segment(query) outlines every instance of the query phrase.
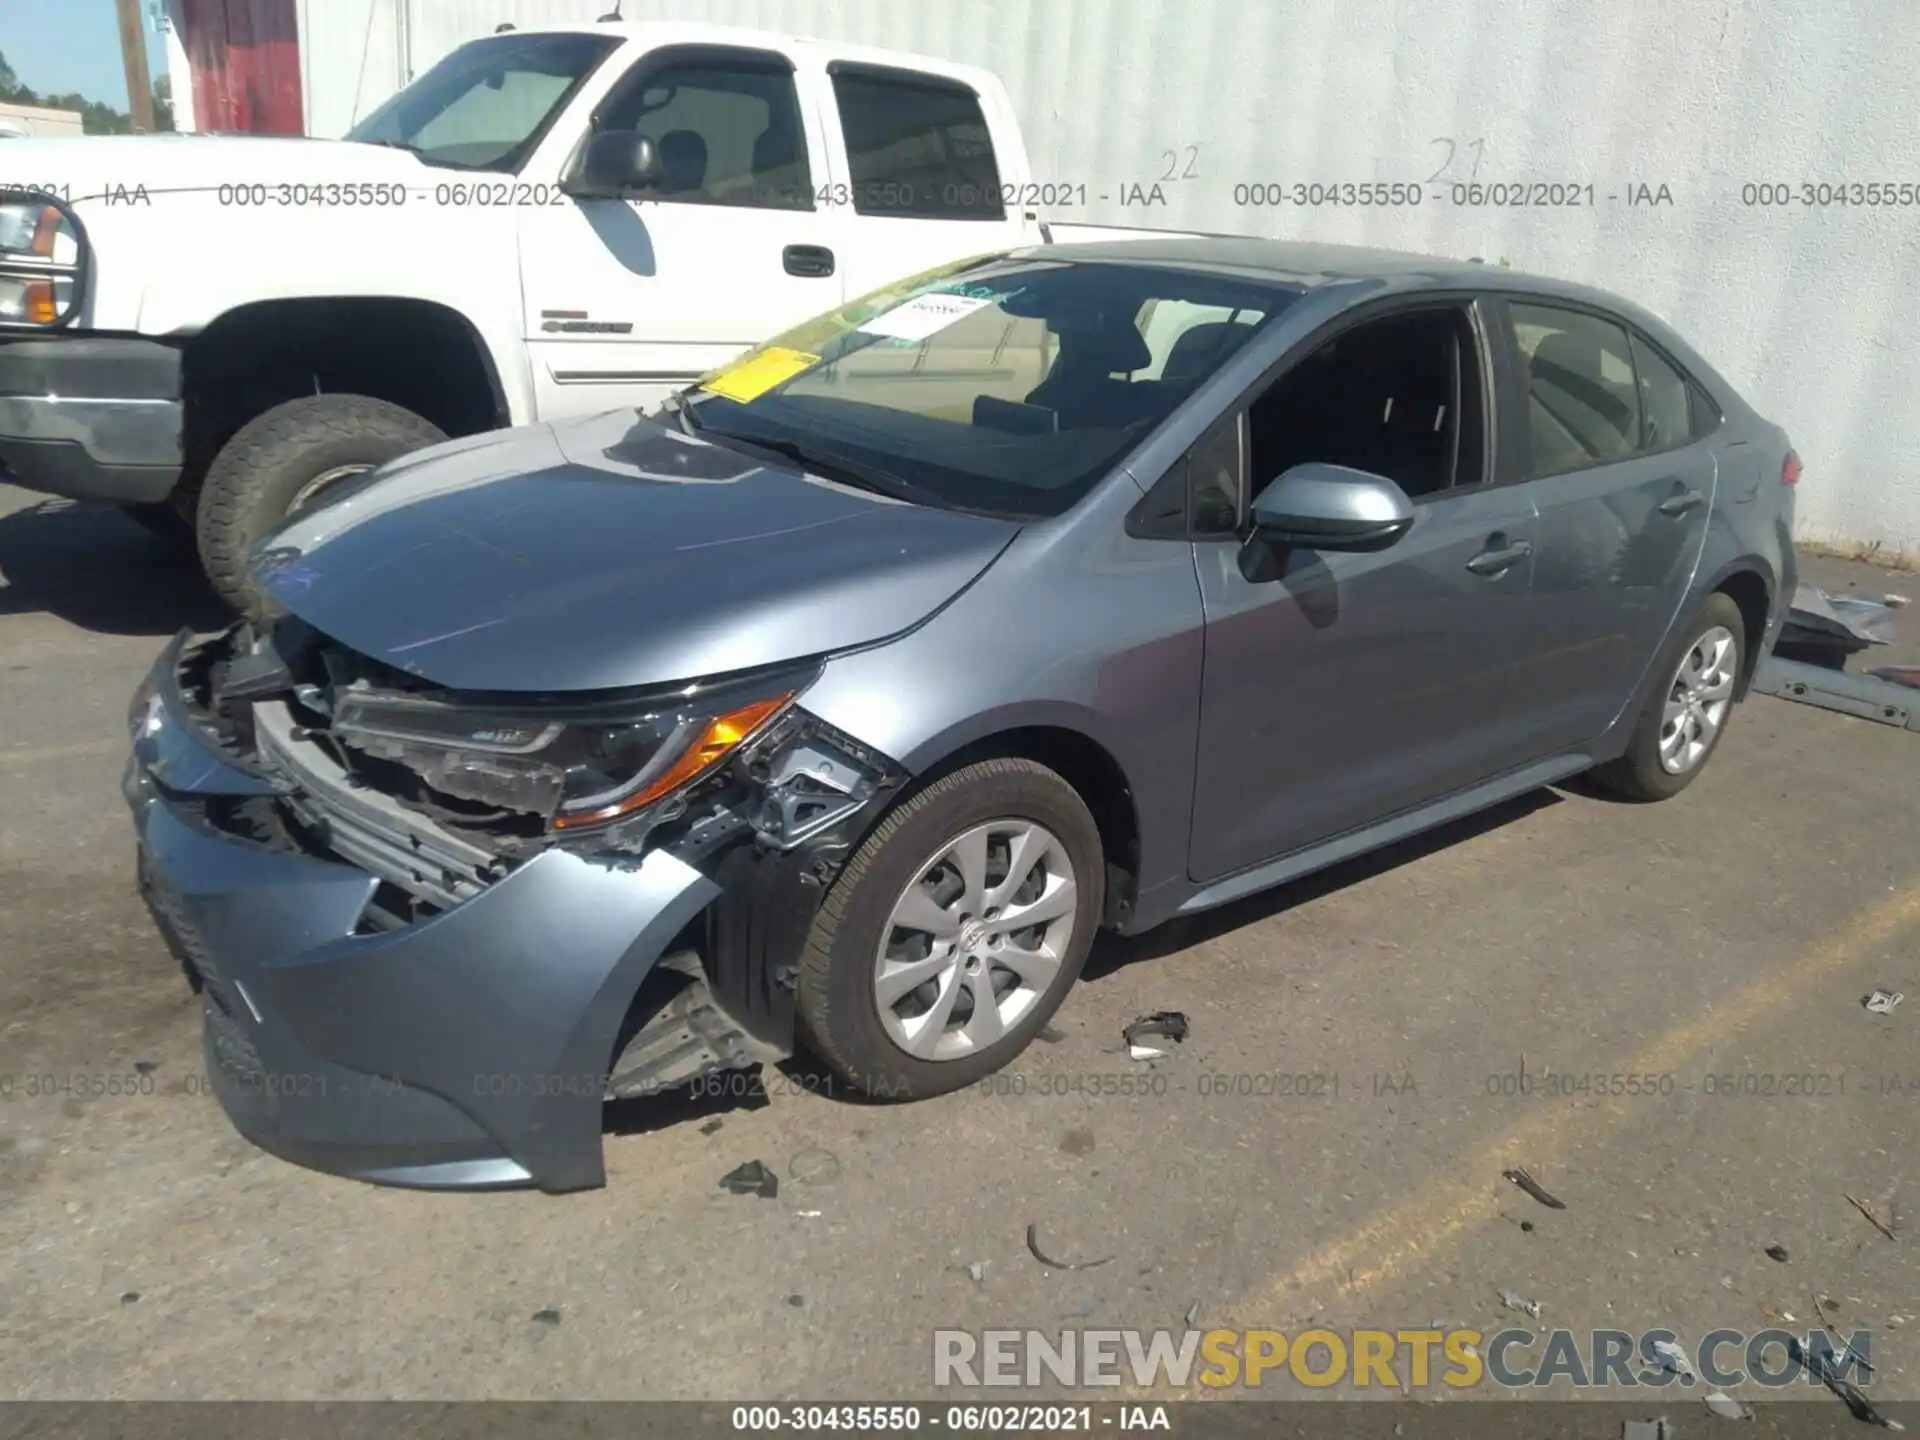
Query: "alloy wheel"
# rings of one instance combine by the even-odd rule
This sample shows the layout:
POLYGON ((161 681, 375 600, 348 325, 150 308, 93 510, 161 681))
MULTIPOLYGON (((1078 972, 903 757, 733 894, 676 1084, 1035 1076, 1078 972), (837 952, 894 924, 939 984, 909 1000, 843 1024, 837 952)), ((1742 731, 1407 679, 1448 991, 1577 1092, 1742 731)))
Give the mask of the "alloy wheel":
POLYGON ((1683 775, 1696 767, 1708 752, 1726 719, 1734 691, 1738 646, 1732 632, 1724 626, 1713 626, 1698 637, 1681 658, 1667 691, 1659 740, 1659 760, 1667 774, 1683 775))
POLYGON ((973 826, 945 843, 920 865, 889 913, 874 966, 873 993, 878 1014, 891 1041, 909 1055, 924 1061, 948 1061, 977 1053, 1005 1036, 1044 998, 1057 977, 1073 937, 1079 890, 1066 847, 1050 830, 1030 820, 1008 818, 973 826))

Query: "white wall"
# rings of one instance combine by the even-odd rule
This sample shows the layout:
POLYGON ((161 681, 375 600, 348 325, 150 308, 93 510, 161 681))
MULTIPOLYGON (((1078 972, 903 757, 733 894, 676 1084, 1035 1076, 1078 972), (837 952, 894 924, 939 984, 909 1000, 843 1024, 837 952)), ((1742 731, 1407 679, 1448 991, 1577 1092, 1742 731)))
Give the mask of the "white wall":
MULTIPOLYGON (((1132 0, 625 0, 626 18, 709 19, 896 46, 990 66, 1008 83, 1028 133, 1037 180, 1087 186, 1090 204, 1061 218, 1297 236, 1483 257, 1620 290, 1667 317, 1793 437, 1807 466, 1799 500, 1802 538, 1920 549, 1920 346, 1909 338, 1920 309, 1920 209, 1743 205, 1743 183, 1920 183, 1913 127, 1920 100, 1920 7, 1898 0, 1132 0), (1448 180, 1514 181, 1592 184, 1594 208, 1495 210, 1434 202, 1403 209, 1251 208, 1234 204, 1236 182, 1429 181, 1450 152, 1448 180), (1172 167, 1164 208, 1122 207, 1121 187, 1158 181, 1172 167), (1630 208, 1624 196, 1632 185, 1669 186, 1673 204, 1630 208)), ((408 4, 414 69, 493 26, 594 19, 612 0, 302 0, 311 131, 338 134, 357 88, 362 115, 399 81, 396 5, 408 4)))
POLYGON ((0 121, 7 130, 19 132, 27 137, 73 137, 83 134, 83 116, 78 112, 52 108, 0 102, 0 121))

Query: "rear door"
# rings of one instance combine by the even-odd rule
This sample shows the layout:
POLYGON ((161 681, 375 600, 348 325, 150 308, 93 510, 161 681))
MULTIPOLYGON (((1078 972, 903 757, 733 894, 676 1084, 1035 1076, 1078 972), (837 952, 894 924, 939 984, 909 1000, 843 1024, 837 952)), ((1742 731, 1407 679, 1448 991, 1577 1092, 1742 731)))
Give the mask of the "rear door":
POLYGON ((841 302, 844 292, 835 246, 842 215, 814 198, 826 162, 815 83, 780 51, 705 44, 659 48, 639 58, 592 111, 592 130, 639 130, 659 146, 665 178, 658 192, 634 201, 566 199, 520 212, 524 323, 541 419, 651 403, 756 343, 841 302))
POLYGON ((849 220, 840 242, 849 295, 857 295, 902 276, 972 255, 989 253, 1027 243, 1033 238, 1017 204, 1024 186, 1024 152, 996 94, 983 92, 961 78, 829 56, 821 71, 830 172, 820 198, 849 220))
POLYGON ((1580 746, 1601 734, 1624 706, 1675 619, 1701 554, 1718 479, 1712 443, 1697 437, 1693 385, 1673 360, 1615 316, 1561 302, 1515 298, 1493 306, 1512 400, 1508 438, 1539 516, 1530 612, 1516 661, 1509 703, 1529 727, 1530 758, 1580 746))

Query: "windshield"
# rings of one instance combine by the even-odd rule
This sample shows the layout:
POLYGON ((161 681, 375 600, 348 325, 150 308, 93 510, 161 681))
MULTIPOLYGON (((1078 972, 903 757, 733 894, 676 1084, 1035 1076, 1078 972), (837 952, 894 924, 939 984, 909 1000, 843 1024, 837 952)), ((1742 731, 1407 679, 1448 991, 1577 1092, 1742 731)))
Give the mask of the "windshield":
POLYGON ((564 34, 508 34, 481 39, 455 49, 348 132, 347 140, 394 145, 417 152, 425 162, 450 168, 507 171, 518 169, 573 94, 620 42, 606 35, 564 34))
POLYGON ((788 332, 708 376, 685 394, 683 410, 699 429, 868 476, 915 500, 1026 518, 1060 515, 1086 493, 1244 343, 1301 293, 1282 285, 1143 264, 1112 262, 976 258, 905 280, 788 332))

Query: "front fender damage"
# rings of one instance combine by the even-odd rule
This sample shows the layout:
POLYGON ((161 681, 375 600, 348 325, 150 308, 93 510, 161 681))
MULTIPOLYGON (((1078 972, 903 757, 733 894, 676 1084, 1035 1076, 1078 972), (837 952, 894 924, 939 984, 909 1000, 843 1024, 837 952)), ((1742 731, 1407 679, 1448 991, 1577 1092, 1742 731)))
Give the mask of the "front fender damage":
POLYGON ((739 1069, 788 1057, 795 1049, 797 980, 807 937, 825 895, 856 847, 892 802, 908 775, 897 763, 797 707, 740 752, 721 774, 692 791, 674 819, 656 822, 629 843, 663 850, 712 879, 719 893, 704 912, 696 963, 663 964, 655 974, 678 989, 668 1000, 642 993, 634 1012, 654 1012, 629 1030, 613 1070, 612 1092, 620 1098, 655 1092, 714 1070, 739 1069))

